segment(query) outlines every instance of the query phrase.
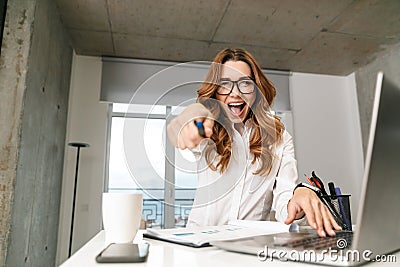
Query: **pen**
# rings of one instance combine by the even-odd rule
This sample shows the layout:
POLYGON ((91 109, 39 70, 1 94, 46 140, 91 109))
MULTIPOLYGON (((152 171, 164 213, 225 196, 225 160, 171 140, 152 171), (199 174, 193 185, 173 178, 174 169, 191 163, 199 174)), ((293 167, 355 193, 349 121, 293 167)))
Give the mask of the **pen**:
POLYGON ((323 195, 328 195, 324 187, 324 185, 322 181, 319 177, 317 177, 314 171, 312 171, 312 175, 311 179, 315 184, 318 188, 320 188, 321 191, 323 195))
POLYGON ((205 134, 203 122, 199 121, 194 121, 195 124, 198 129, 199 135, 204 138, 206 137, 205 134))
POLYGON ((335 220, 339 225, 342 229, 343 230, 348 230, 348 226, 344 223, 341 217, 337 212, 333 206, 329 200, 328 202, 327 196, 320 195, 320 197, 321 201, 325 204, 330 212, 334 218, 335 220))
POLYGON ((342 212, 340 208, 339 200, 338 200, 334 184, 333 182, 329 182, 328 185, 329 190, 330 194, 330 199, 332 204, 335 209, 335 210, 343 221, 347 226, 348 228, 348 224, 347 224, 345 219, 343 216, 342 212))
POLYGON ((312 186, 313 185, 309 186, 307 184, 303 183, 302 182, 303 186, 304 186, 314 191, 319 198, 323 203, 325 205, 326 205, 330 213, 331 213, 335 220, 343 230, 347 230, 348 228, 346 224, 343 221, 341 217, 335 210, 335 209, 330 202, 326 197, 330 197, 326 195, 324 196, 320 188, 312 186))
POLYGON ((333 182, 329 182, 328 185, 329 191, 332 199, 336 199, 336 194, 335 187, 333 182))
POLYGON ((338 201, 341 214, 343 218, 343 220, 347 227, 347 230, 352 230, 352 225, 351 225, 349 216, 351 216, 350 213, 346 213, 346 211, 344 203, 343 197, 341 197, 342 194, 340 189, 341 188, 337 187, 335 189, 336 194, 338 197, 338 201))
POLYGON ((311 185, 315 186, 314 185, 314 184, 310 178, 305 174, 304 175, 310 184, 311 185))
POLYGON ((325 204, 335 220, 343 230, 348 230, 348 226, 345 224, 340 215, 336 211, 334 206, 331 202, 327 197, 329 197, 324 187, 323 183, 321 179, 317 177, 314 171, 312 171, 312 175, 311 179, 316 185, 320 190, 320 197, 321 201, 325 204))

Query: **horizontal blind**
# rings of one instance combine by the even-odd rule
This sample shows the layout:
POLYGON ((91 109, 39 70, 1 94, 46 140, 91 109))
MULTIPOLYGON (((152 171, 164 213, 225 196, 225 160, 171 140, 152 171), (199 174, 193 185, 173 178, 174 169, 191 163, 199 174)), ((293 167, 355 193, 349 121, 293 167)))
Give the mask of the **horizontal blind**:
MULTIPOLYGON (((102 75, 100 101, 116 103, 146 104, 149 105, 169 105, 173 106, 186 105, 196 102, 197 92, 205 78, 211 62, 196 62, 180 63, 159 61, 102 57, 102 75)), ((273 109, 279 111, 286 110, 290 110, 289 83, 289 72, 279 71, 263 70, 269 79, 273 82, 277 89, 277 97, 274 103, 273 109)))

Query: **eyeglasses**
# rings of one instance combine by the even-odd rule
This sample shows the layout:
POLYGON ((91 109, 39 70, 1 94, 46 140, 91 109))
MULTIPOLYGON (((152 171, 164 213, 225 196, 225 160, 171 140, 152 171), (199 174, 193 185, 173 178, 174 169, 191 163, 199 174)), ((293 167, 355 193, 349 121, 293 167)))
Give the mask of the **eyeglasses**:
POLYGON ((230 95, 233 90, 235 83, 241 95, 242 94, 250 94, 254 92, 255 86, 256 86, 254 81, 253 80, 249 78, 244 78, 246 79, 241 79, 236 81, 226 80, 221 80, 219 83, 219 87, 216 92, 220 95, 230 95))

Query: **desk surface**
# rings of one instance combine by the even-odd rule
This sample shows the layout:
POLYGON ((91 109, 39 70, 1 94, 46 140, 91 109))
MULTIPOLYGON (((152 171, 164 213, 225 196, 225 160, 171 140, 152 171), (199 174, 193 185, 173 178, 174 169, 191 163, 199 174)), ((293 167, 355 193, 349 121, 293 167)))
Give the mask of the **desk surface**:
MULTIPOLYGON (((127 264, 98 264, 95 260, 96 255, 106 247, 104 235, 104 231, 101 231, 59 267, 74 267, 81 266, 90 267, 95 266, 112 267, 131 266, 140 267, 144 266, 155 267, 159 266, 178 267, 217 266, 221 267, 250 266, 254 267, 261 266, 312 266, 314 267, 319 265, 293 262, 282 262, 277 259, 272 261, 268 260, 264 262, 259 260, 256 256, 230 252, 213 247, 199 248, 193 248, 175 244, 149 239, 145 239, 150 245, 150 249, 147 262, 143 263, 127 264)), ((371 267, 382 266, 386 267, 399 266, 400 258, 400 251, 395 254, 398 262, 388 262, 382 263, 374 262, 363 266, 371 267)), ((141 241, 143 232, 139 232, 134 242, 141 241)))

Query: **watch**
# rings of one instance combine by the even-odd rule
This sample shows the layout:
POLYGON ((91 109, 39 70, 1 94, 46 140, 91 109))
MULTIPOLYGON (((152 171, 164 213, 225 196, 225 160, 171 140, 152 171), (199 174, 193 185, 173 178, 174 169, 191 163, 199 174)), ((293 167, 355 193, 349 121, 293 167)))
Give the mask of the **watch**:
POLYGON ((302 183, 297 184, 293 191, 293 193, 294 193, 296 189, 300 187, 304 187, 309 189, 313 191, 318 195, 320 195, 321 191, 320 189, 314 186, 302 182, 302 183))

